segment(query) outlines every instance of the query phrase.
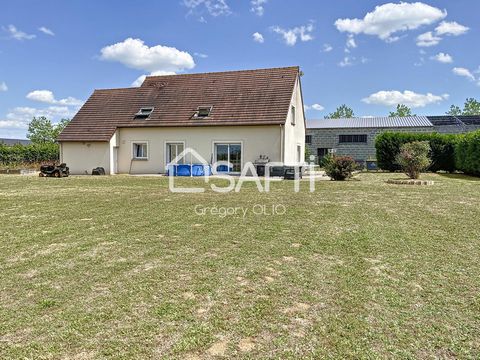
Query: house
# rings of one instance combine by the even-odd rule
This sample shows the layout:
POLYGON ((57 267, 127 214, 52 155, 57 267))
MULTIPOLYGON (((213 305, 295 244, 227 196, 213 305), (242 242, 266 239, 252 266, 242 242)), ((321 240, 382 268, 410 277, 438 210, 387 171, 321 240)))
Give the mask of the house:
MULTIPOLYGON (((108 174, 150 174, 165 173, 168 164, 187 148, 191 148, 210 163, 221 160, 230 162, 233 166, 229 172, 239 173, 247 162, 253 162, 266 155, 270 161, 293 165, 304 162, 305 121, 299 67, 293 67, 253 70, 159 76, 148 76, 140 87, 102 90, 95 91, 59 136, 61 161, 67 163, 72 174, 90 174, 93 168, 103 167, 108 174)), ((189 157, 181 160, 186 163, 193 163, 197 160, 189 157)))
POLYGON ((31 142, 30 140, 22 139, 16 139, 0 138, 0 144, 3 144, 8 146, 19 145, 27 145, 31 144, 31 142))
POLYGON ((316 156, 318 162, 332 150, 338 155, 352 156, 357 161, 362 162, 376 159, 375 139, 377 135, 385 131, 404 132, 434 132, 450 134, 463 133, 480 129, 480 116, 414 116, 410 117, 382 117, 313 120, 307 121, 306 142, 307 153, 316 156))

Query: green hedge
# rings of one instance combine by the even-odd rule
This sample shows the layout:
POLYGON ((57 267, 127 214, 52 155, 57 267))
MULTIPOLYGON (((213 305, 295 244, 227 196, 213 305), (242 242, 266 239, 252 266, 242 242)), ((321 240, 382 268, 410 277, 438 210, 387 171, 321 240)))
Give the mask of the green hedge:
POLYGON ((55 162, 59 160, 59 145, 52 143, 46 143, 44 144, 38 144, 22 145, 18 144, 13 146, 8 146, 4 144, 0 144, 0 164, 5 165, 12 165, 24 163, 34 163, 55 162))
POLYGON ((480 176, 480 130, 477 131, 458 136, 458 140, 455 148, 456 162, 457 169, 465 173, 473 175, 480 176))
POLYGON ((457 135, 431 133, 414 133, 392 132, 386 132, 377 136, 375 144, 376 148, 377 166, 383 170, 394 171, 400 170, 399 166, 396 162, 396 157, 400 151, 400 148, 403 144, 415 141, 428 141, 432 151, 431 155, 432 164, 428 170, 436 172, 441 170, 451 172, 456 171, 455 158, 455 146, 458 139, 457 135))

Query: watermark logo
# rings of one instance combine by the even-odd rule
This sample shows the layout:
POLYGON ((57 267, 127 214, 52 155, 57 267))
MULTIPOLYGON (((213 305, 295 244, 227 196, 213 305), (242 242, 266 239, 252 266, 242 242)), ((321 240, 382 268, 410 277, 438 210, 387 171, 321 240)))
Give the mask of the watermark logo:
MULTIPOLYGON (((265 168, 265 175, 262 180, 257 174, 255 166, 252 162, 246 162, 241 170, 239 175, 233 176, 227 172, 217 170, 219 169, 233 169, 233 164, 227 161, 217 161, 210 164, 196 151, 191 148, 187 148, 171 161, 167 166, 169 178, 169 191, 176 193, 200 193, 205 191, 205 187, 196 187, 188 188, 176 186, 175 182, 176 176, 193 176, 203 178, 206 184, 209 184, 212 191, 219 193, 240 192, 244 183, 250 182, 255 184, 259 192, 269 192, 271 183, 275 181, 281 181, 283 178, 271 176, 273 167, 284 167, 283 162, 271 162, 264 164, 265 168), (227 185, 222 187, 210 181, 211 178, 227 180, 227 185), (187 155, 190 159, 190 164, 184 164, 187 155)), ((300 174, 302 167, 312 169, 314 165, 312 164, 288 166, 288 168, 293 169, 293 187, 295 192, 300 192, 300 174)), ((315 180, 313 176, 310 176, 309 187, 310 192, 315 192, 315 180)))
POLYGON ((256 204, 250 207, 239 206, 237 207, 218 207, 216 206, 206 207, 202 205, 196 205, 194 208, 195 214, 199 216, 215 216, 223 219, 230 216, 240 216, 245 219, 249 214, 253 214, 255 216, 281 216, 286 214, 286 209, 285 205, 281 204, 265 205, 267 204, 256 204))

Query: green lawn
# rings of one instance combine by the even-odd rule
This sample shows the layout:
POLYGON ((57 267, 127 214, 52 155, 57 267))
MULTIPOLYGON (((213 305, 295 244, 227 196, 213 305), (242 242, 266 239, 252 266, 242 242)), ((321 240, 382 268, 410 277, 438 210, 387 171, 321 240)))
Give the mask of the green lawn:
MULTIPOLYGON (((318 182, 316 193, 309 193, 305 182, 301 193, 292 193, 293 182, 275 183, 270 193, 259 193, 251 183, 239 193, 220 194, 210 191, 200 194, 170 194, 167 179, 148 177, 76 177, 57 179, 0 175, 0 359, 45 358, 89 359, 106 358, 209 358, 213 356, 248 358, 480 358, 480 179, 459 176, 429 175, 423 178, 436 181, 434 186, 387 185, 384 180, 400 175, 364 174, 349 182, 318 182), (231 216, 195 215, 195 205, 206 207, 247 207, 250 212, 231 216), (285 215, 256 215, 251 212, 253 204, 286 206, 285 215)), ((200 180, 181 179, 182 185, 202 184, 200 180)))

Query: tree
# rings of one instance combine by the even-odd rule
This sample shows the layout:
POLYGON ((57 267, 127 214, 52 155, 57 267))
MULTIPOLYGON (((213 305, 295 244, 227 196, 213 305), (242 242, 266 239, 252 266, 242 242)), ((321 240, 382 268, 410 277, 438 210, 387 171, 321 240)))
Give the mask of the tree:
POLYGON ((43 116, 39 117, 33 117, 32 121, 29 123, 28 128, 27 138, 31 140, 34 144, 55 143, 58 137, 61 132, 70 121, 69 119, 62 119, 58 124, 53 124, 50 120, 43 116))
POLYGON ((454 116, 458 116, 462 115, 462 111, 461 108, 455 105, 451 105, 450 109, 447 113, 446 111, 446 115, 454 116))
POLYGON ((398 104, 395 112, 391 112, 389 113, 389 117, 400 117, 417 116, 414 114, 412 114, 411 110, 412 109, 407 106, 403 104, 398 104))
POLYGON ((397 156, 397 162, 405 173, 408 176, 412 179, 418 179, 421 172, 427 169, 431 164, 431 160, 429 155, 431 151, 430 145, 428 141, 416 141, 404 144, 400 148, 400 152, 397 156))
POLYGON ((468 98, 470 99, 467 99, 464 105, 464 109, 462 113, 462 115, 480 115, 480 102, 479 102, 473 98, 468 98))
POLYGON ((328 114, 330 115, 325 116, 325 119, 330 119, 347 118, 351 118, 355 116, 354 113, 353 109, 344 104, 343 104, 337 108, 335 112, 328 114))
POLYGON ((455 116, 466 115, 464 116, 473 115, 480 115, 480 102, 473 98, 469 98, 465 101, 463 110, 462 111, 459 107, 455 105, 451 105, 450 109, 446 114, 448 115, 455 116))

